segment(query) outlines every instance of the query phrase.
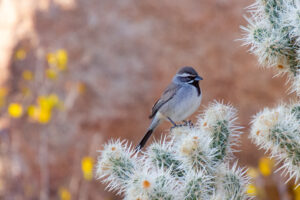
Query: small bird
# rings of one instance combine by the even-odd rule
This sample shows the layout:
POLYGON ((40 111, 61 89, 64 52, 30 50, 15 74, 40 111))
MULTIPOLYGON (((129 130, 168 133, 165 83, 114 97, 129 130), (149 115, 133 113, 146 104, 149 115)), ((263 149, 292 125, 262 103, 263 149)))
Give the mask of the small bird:
POLYGON ((170 121, 176 128, 176 122, 184 120, 196 111, 200 105, 202 96, 200 87, 199 86, 199 81, 204 79, 200 77, 194 68, 187 66, 180 69, 172 79, 172 83, 166 88, 161 97, 157 100, 152 109, 152 113, 149 117, 152 121, 145 135, 140 142, 136 147, 136 151, 141 150, 153 132, 156 127, 162 122, 166 120, 170 121))

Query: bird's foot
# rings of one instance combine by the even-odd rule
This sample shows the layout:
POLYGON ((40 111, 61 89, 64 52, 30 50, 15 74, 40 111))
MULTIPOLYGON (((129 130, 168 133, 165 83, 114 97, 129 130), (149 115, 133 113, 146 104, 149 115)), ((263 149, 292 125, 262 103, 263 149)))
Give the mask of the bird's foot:
POLYGON ((171 130, 177 128, 184 126, 181 124, 174 124, 171 128, 171 130))
POLYGON ((190 127, 194 127, 194 126, 191 120, 186 121, 188 120, 186 120, 181 121, 184 123, 180 124, 176 124, 174 123, 172 127, 169 129, 173 130, 173 129, 187 126, 190 127))
POLYGON ((186 121, 188 120, 183 120, 183 124, 181 125, 186 126, 193 127, 194 126, 191 120, 186 121))

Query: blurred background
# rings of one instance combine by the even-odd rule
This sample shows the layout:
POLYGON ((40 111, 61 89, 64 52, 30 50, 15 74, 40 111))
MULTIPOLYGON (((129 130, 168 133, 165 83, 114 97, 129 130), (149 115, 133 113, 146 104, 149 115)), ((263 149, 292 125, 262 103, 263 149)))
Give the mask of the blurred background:
MULTIPOLYGON (((242 42, 237 40, 243 36, 239 25, 247 25, 243 16, 247 14, 244 8, 252 4, 252 0, 237 1, 227 0, 162 1, 104 0, 0 0, 0 192, 0 199, 11 200, 34 199, 49 200, 55 199, 68 200, 72 199, 87 200, 116 200, 121 198, 104 190, 105 186, 94 178, 94 169, 99 151, 110 138, 127 139, 135 144, 141 139, 150 122, 148 118, 151 108, 178 69, 183 66, 193 66, 204 79, 201 83, 203 102, 198 114, 214 99, 234 105, 239 111, 239 123, 244 127, 241 141, 240 152, 236 154, 240 167, 250 167, 248 174, 254 179, 248 190, 249 195, 256 195, 259 200, 300 199, 300 190, 295 188, 293 180, 284 185, 285 178, 274 172, 278 167, 248 140, 249 124, 252 116, 266 106, 274 106, 293 97, 287 93, 286 77, 275 77, 272 71, 259 68, 256 58, 248 53, 242 42)), ((166 123, 154 134, 157 139, 169 129, 171 125, 166 123)), ((196 120, 196 115, 191 119, 196 120)))

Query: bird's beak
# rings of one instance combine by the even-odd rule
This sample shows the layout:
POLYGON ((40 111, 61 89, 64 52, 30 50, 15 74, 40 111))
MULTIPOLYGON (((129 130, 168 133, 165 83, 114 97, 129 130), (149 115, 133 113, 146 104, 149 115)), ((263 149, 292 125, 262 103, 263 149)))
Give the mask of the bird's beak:
POLYGON ((194 80, 198 81, 203 80, 203 78, 199 76, 196 76, 194 80))

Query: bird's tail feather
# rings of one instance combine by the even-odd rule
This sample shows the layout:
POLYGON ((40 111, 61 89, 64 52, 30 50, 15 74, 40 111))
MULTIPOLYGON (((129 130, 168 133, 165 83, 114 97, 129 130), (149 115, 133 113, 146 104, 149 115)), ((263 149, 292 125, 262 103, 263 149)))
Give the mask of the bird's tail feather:
POLYGON ((135 149, 137 150, 135 151, 138 151, 142 149, 145 145, 147 141, 150 137, 153 132, 153 129, 149 129, 138 145, 137 145, 135 149))
POLYGON ((162 120, 157 117, 154 117, 154 118, 151 123, 149 128, 148 129, 148 130, 145 135, 140 142, 139 145, 137 145, 135 149, 136 151, 140 151, 145 145, 147 141, 157 126, 160 124, 161 121, 162 120))

